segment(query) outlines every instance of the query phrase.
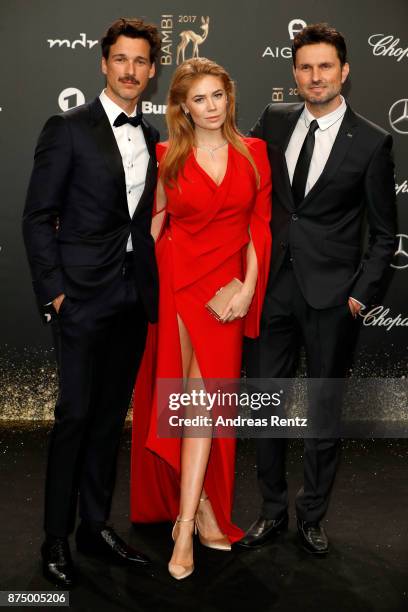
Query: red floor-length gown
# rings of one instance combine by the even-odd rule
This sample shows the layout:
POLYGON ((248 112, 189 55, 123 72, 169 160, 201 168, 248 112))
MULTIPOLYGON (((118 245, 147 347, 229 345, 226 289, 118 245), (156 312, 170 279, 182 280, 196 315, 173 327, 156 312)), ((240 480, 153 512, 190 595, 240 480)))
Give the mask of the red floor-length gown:
MULTIPOLYGON (((198 163, 193 154, 188 157, 183 171, 178 176, 178 188, 165 188, 167 198, 165 227, 156 245, 160 287, 159 315, 158 324, 149 326, 146 348, 135 389, 133 412, 133 430, 131 460, 131 522, 158 522, 176 519, 179 510, 180 438, 157 438, 157 380, 163 378, 183 378, 177 314, 181 317, 189 333, 203 379, 210 378, 240 378, 243 335, 254 337, 258 336, 260 314, 266 286, 271 248, 270 223, 271 205, 271 178, 265 143, 258 139, 244 138, 259 171, 261 182, 258 190, 253 168, 247 159, 229 144, 226 174, 218 186, 198 163), (235 276, 244 280, 247 245, 251 237, 256 251, 258 266, 257 288, 247 317, 225 324, 219 323, 205 308, 206 302, 235 276)), ((235 440, 231 438, 213 438, 204 485, 221 530, 232 542, 243 536, 241 530, 231 523, 234 478, 235 440)), ((165 150, 166 144, 159 144, 156 149, 159 162, 165 150)))

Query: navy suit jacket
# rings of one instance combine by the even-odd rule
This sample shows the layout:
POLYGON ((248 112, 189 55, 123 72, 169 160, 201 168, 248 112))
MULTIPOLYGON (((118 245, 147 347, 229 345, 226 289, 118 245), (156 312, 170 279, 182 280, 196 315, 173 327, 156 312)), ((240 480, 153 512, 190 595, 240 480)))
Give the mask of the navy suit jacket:
POLYGON ((36 296, 40 305, 46 304, 62 293, 77 299, 86 299, 98 295, 120 272, 124 261, 129 232, 132 236, 135 282, 148 318, 151 322, 157 321, 158 283, 154 244, 150 231, 152 208, 157 176, 155 146, 159 138, 158 132, 143 119, 142 127, 150 157, 144 190, 133 217, 129 215, 122 159, 110 124, 99 98, 91 102, 49 119, 41 132, 35 153, 34 165, 28 190, 23 220, 23 233, 36 296))
POLYGON ((252 130, 251 135, 266 140, 272 170, 273 198, 272 230, 273 244, 269 289, 273 289, 273 281, 283 262, 287 249, 290 249, 295 274, 306 301, 316 309, 327 308, 345 303, 350 295, 367 306, 375 298, 395 251, 396 241, 396 219, 394 166, 391 154, 392 138, 387 132, 357 114, 348 106, 327 162, 320 177, 302 202, 295 208, 285 156, 285 151, 304 106, 304 104, 269 104, 252 130), (369 235, 368 249, 363 249, 362 232, 365 215, 368 221, 369 235))

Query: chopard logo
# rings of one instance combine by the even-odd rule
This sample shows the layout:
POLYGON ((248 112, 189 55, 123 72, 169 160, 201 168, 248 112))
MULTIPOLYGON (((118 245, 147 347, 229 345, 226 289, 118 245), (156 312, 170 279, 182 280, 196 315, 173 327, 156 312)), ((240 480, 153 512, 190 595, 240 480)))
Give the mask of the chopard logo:
MULTIPOLYGON (((281 57, 284 59, 290 59, 292 56, 292 51, 290 46, 274 46, 270 45, 265 48, 261 56, 262 58, 266 57, 270 57, 274 59, 281 57)), ((291 20, 288 24, 288 31, 290 40, 293 40, 296 34, 302 30, 308 24, 302 19, 296 18, 291 20)))
POLYGON ((393 263, 390 264, 392 268, 400 270, 408 268, 408 236, 404 234, 397 234, 398 242, 397 249, 394 255, 393 263))
POLYGON ((389 121, 392 128, 397 132, 401 134, 408 134, 408 99, 400 99, 391 106, 389 112, 389 121))
POLYGON ((408 182, 406 178, 403 183, 399 184, 396 184, 396 194, 403 194, 408 193, 408 182))
POLYGON ((396 38, 392 35, 374 34, 368 38, 368 42, 373 48, 373 56, 389 56, 395 58, 399 63, 404 57, 408 57, 408 47, 406 48, 399 47, 400 39, 396 38))
POLYGON ((67 39, 47 39, 50 48, 56 47, 65 47, 69 48, 74 49, 78 46, 91 49, 98 44, 98 40, 88 40, 86 33, 80 33, 80 37, 72 42, 67 39))
POLYGON ((384 327, 386 331, 390 331, 394 327, 408 327, 408 317, 403 318, 403 317, 400 313, 395 317, 388 316, 390 312, 390 309, 380 305, 373 308, 368 313, 364 315, 360 312, 360 316, 362 316, 364 326, 380 327, 384 327))

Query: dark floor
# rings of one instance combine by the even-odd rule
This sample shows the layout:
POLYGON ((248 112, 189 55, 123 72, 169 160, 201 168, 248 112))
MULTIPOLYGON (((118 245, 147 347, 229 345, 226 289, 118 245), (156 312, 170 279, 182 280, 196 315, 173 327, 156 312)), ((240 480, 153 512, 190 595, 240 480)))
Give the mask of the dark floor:
MULTIPOLYGON (((128 522, 129 434, 128 429, 124 435, 118 470, 118 479, 112 518, 117 531, 154 560, 153 568, 148 571, 109 566, 73 553, 81 574, 80 584, 71 593, 71 609, 78 611, 213 611, 278 611, 365 612, 374 611, 399 612, 408 611, 408 440, 346 441, 329 512, 325 523, 332 545, 331 553, 326 559, 312 558, 297 548, 293 510, 289 533, 273 544, 254 552, 226 553, 209 550, 197 545, 195 551, 196 572, 185 581, 177 582, 167 574, 167 563, 171 553, 170 525, 166 524, 131 527, 128 522)), ((38 553, 42 538, 41 525, 43 482, 47 428, 31 425, 29 429, 21 426, 3 426, 0 432, 1 531, 0 546, 0 590, 42 590, 52 588, 41 576, 38 553)), ((238 442, 235 519, 244 528, 256 517, 259 505, 255 474, 254 440, 238 442)), ((291 443, 288 460, 291 501, 301 482, 301 444, 291 443)))

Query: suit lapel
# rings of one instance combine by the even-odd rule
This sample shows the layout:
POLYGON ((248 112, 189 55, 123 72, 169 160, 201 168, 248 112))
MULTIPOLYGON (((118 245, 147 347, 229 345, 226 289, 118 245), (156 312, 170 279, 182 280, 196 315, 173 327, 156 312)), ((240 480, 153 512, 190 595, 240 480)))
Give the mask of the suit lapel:
POLYGON ((106 163, 108 169, 112 174, 118 186, 121 199, 127 208, 126 188, 125 177, 121 155, 111 126, 99 98, 96 98, 90 105, 91 121, 93 134, 98 146, 100 152, 106 163))
MULTIPOLYGON (((97 97, 90 105, 91 123, 93 134, 99 150, 105 161, 108 169, 112 174, 118 186, 120 197, 127 212, 128 208, 126 192, 126 182, 122 159, 115 137, 107 116, 99 99, 97 97)), ((150 159, 148 165, 144 190, 132 219, 136 217, 145 206, 150 205, 151 201, 150 196, 155 187, 157 175, 157 166, 155 149, 156 141, 153 131, 148 123, 143 119, 141 126, 143 131, 150 159)))
POLYGON ((132 219, 133 221, 146 207, 151 205, 151 195, 156 186, 157 176, 156 144, 156 139, 150 125, 143 119, 141 126, 144 134, 146 144, 149 154, 149 161, 147 169, 144 189, 132 219))
POLYGON ((303 201, 299 204, 298 209, 302 208, 311 200, 325 187, 328 182, 335 174, 339 166, 342 162, 348 151, 353 141, 354 134, 357 128, 357 121, 354 113, 349 106, 348 106, 331 151, 325 166, 320 176, 303 201))
MULTIPOLYGON (((284 132, 280 136, 279 156, 278 163, 279 164, 278 171, 274 173, 274 181, 280 177, 281 181, 282 181, 280 187, 282 191, 282 201, 291 213, 294 209, 294 204, 293 197, 289 175, 286 161, 285 152, 298 120, 303 110, 304 106, 302 105, 301 107, 289 112, 285 116, 285 121, 283 125, 284 132)), ((277 185, 275 189, 279 188, 277 185)))

